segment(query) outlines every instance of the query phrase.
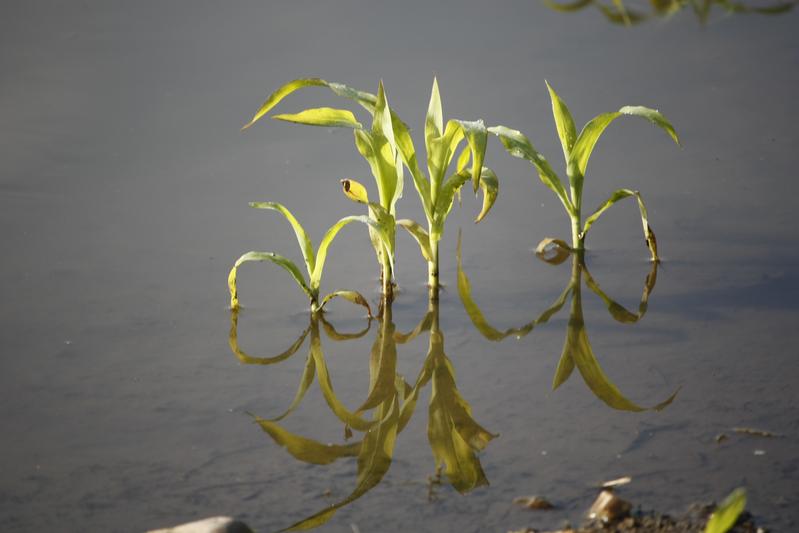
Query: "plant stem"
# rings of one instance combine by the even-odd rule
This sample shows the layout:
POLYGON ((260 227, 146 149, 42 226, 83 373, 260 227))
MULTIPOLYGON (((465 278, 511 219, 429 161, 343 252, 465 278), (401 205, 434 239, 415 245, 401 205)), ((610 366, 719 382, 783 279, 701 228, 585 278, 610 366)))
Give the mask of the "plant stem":
POLYGON ((580 252, 584 250, 584 235, 581 235, 581 225, 582 227, 579 211, 576 215, 571 218, 572 240, 572 248, 576 251, 580 252))
POLYGON ((432 299, 434 295, 436 300, 438 299, 439 277, 439 241, 437 240, 430 243, 430 248, 432 256, 432 260, 428 262, 428 286, 430 290, 430 295, 432 299))
POLYGON ((393 274, 390 263, 388 259, 388 252, 384 247, 382 257, 382 274, 381 278, 383 295, 387 302, 393 301, 393 274))

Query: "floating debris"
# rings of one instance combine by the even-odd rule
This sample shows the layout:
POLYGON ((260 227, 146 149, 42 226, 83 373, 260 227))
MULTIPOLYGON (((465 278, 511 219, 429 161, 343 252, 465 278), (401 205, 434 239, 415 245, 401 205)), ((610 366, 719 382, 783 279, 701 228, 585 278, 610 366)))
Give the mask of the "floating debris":
POLYGON ((513 500, 513 503, 529 509, 538 510, 550 510, 555 508, 555 506, 545 498, 538 496, 528 496, 526 497, 518 497, 513 500))
POLYGON ((607 481, 601 484, 601 488, 606 489, 611 489, 615 487, 620 486, 631 483, 632 479, 630 476, 626 476, 612 480, 607 481))
POLYGON ((728 435, 724 433, 721 433, 717 435, 716 434, 715 441, 718 445, 719 444, 729 439, 728 435))
POLYGON ((744 427, 736 427, 732 429, 735 433, 761 437, 768 438, 780 438, 784 437, 784 435, 769 431, 754 428, 744 427))

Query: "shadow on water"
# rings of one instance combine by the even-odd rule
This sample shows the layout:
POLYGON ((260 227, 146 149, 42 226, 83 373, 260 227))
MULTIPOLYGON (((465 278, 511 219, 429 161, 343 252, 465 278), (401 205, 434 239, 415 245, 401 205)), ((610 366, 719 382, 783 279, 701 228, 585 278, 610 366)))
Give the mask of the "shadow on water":
POLYGON ((768 2, 720 0, 649 0, 631 7, 632 2, 621 0, 576 0, 572 1, 552 0, 543 0, 544 5, 554 10, 567 13, 580 11, 590 7, 597 9, 609 22, 619 25, 629 26, 655 19, 666 19, 684 10, 688 10, 693 13, 702 25, 706 25, 715 10, 727 14, 746 14, 777 15, 786 13, 792 10, 797 4, 797 0, 788 0, 768 2))
POLYGON ((347 341, 363 337, 373 328, 371 318, 362 331, 355 333, 339 333, 320 312, 310 314, 308 326, 287 350, 275 357, 253 357, 243 351, 238 342, 238 311, 231 312, 230 348, 240 361, 247 364, 267 365, 281 363, 296 354, 309 336, 310 343, 305 367, 294 398, 287 409, 278 417, 267 419, 252 415, 254 419, 267 434, 297 460, 308 464, 325 465, 345 457, 356 457, 358 466, 356 486, 349 496, 290 526, 286 530, 306 529, 323 525, 341 508, 359 498, 379 483, 390 468, 397 436, 408 424, 414 413, 420 392, 429 384, 432 389, 428 411, 428 439, 436 464, 437 484, 442 473, 455 489, 463 494, 488 483, 477 454, 496 436, 485 429, 472 418, 470 405, 458 392, 454 367, 444 351, 444 335, 440 328, 438 294, 431 294, 427 312, 416 327, 408 333, 396 332, 391 301, 383 300, 370 357, 370 387, 366 398, 358 408, 350 411, 336 395, 328 371, 322 346, 322 332, 332 341, 347 341), (326 444, 286 430, 278 424, 295 410, 314 381, 318 382, 328 407, 344 426, 345 440, 350 440, 357 431, 361 440, 338 445, 326 444), (429 335, 428 353, 413 386, 397 373, 397 346, 406 343, 425 333, 429 335))

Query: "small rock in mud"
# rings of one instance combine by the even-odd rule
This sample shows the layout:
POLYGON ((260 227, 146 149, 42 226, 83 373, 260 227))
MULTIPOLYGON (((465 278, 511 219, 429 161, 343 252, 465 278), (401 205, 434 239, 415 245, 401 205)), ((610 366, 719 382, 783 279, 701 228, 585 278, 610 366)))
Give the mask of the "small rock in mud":
POLYGON ((147 533, 253 533, 251 529, 244 523, 229 517, 213 517, 169 528, 154 530, 147 533))
POLYGON ((632 505, 619 497, 611 490, 606 489, 601 491, 589 510, 588 515, 589 520, 596 520, 605 524, 617 521, 629 515, 632 505))
POLYGON ((539 496, 529 496, 527 497, 519 497, 514 499, 513 503, 524 507, 528 509, 539 510, 549 510, 554 509, 555 506, 550 502, 544 498, 539 496))

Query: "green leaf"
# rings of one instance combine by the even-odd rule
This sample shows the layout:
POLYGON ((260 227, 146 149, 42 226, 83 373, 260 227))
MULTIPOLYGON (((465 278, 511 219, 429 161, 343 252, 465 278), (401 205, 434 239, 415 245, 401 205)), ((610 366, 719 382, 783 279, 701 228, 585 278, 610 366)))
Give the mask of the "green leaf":
POLYGON ((356 119, 353 113, 347 110, 324 107, 318 108, 307 109, 295 114, 282 114, 273 116, 274 119, 306 125, 335 127, 347 127, 359 129, 363 127, 356 119))
POLYGON ((537 152, 526 136, 520 132, 503 126, 488 127, 488 131, 498 137, 509 154, 516 157, 528 160, 536 167, 541 180, 561 201, 566 210, 570 215, 574 215, 574 208, 562 183, 549 164, 541 154, 537 152))
POLYGON ((645 242, 650 251, 651 255, 652 261, 656 262, 659 260, 656 237, 648 222, 648 217, 646 208, 642 198, 639 192, 627 189, 620 189, 615 192, 589 216, 585 220, 583 231, 583 235, 586 235, 588 231, 596 220, 608 209, 617 202, 625 198, 633 196, 637 201, 641 218, 645 242))
POLYGON ((328 82, 324 80, 316 78, 300 79, 294 80, 282 86, 268 97, 250 121, 241 129, 244 130, 250 127, 267 113, 284 98, 289 94, 301 88, 311 86, 328 86, 328 82))
POLYGON ((411 173, 414 184, 421 201, 425 214, 429 220, 432 216, 432 211, 430 185, 426 177, 419 166, 411 136, 407 125, 392 111, 391 116, 395 139, 402 160, 411 173))
POLYGON ((294 397, 287 409, 280 415, 269 420, 272 422, 277 422, 285 418, 289 415, 299 406, 311 384, 313 383, 315 375, 315 363, 311 353, 309 352, 307 356, 306 362, 301 379, 294 397))
POLYGON ((480 186, 483 192, 483 199, 481 211, 475 219, 475 223, 478 223, 483 220, 488 213, 495 202, 499 191, 499 186, 498 179, 494 171, 487 167, 483 167, 480 180, 480 186))
POLYGON ((249 355, 240 348, 238 341, 238 309, 231 312, 231 327, 229 333, 229 345, 231 350, 241 363, 248 364, 269 365, 283 361, 295 354, 302 345, 310 330, 309 325, 293 344, 285 351, 277 356, 269 357, 254 357, 249 355))
POLYGON ((235 263, 228 276, 228 285, 231 299, 230 307, 234 310, 239 308, 239 304, 237 286, 237 276, 238 268, 243 264, 247 262, 255 262, 270 261, 280 266, 290 273, 297 283, 313 302, 316 298, 316 293, 306 284, 303 274, 293 262, 286 258, 277 254, 270 252, 265 252, 251 251, 242 255, 235 263))
POLYGON ((583 266, 583 273, 585 277, 586 286, 602 299, 612 317, 617 321, 621 323, 634 323, 640 320, 646 313, 648 306, 648 299, 655 285, 657 277, 658 262, 654 261, 650 272, 646 278, 641 299, 639 304, 638 313, 632 313, 607 295, 599 286, 593 278, 587 268, 583 266))
POLYGON ((725 533, 734 526, 738 518, 745 508, 746 502, 746 491, 742 488, 737 488, 716 508, 708 521, 705 529, 705 533, 725 533))
POLYGON ((576 0, 572 2, 561 2, 553 0, 543 0, 544 4, 551 9, 562 12, 573 12, 578 11, 594 3, 595 0, 576 0))
POLYGON ((456 192, 469 180, 470 175, 464 171, 449 177, 442 186, 436 202, 432 227, 431 228, 431 241, 438 241, 442 237, 445 222, 451 210, 456 192))
POLYGON ((414 221, 407 219, 396 220, 397 225, 402 227, 407 230, 416 241, 420 248, 422 256, 429 262, 432 261, 432 252, 430 248, 430 238, 426 230, 414 221))
POLYGON ((371 227, 377 225, 366 216, 350 216, 341 219, 328 230, 320 243, 315 267, 310 277, 310 284, 313 290, 317 290, 320 284, 325 262, 329 247, 335 237, 342 228, 352 222, 360 222, 366 224, 371 227))
POLYGON ((566 163, 568 164, 570 153, 575 142, 576 138, 576 131, 573 119, 567 106, 560 98, 548 82, 545 82, 550 95, 553 113, 559 138, 561 143, 566 163))
POLYGON ((617 118, 623 115, 628 115, 644 117, 654 124, 666 131, 679 146, 679 140, 673 127, 664 116, 655 110, 640 106, 625 106, 617 112, 600 114, 585 125, 574 144, 569 161, 569 169, 574 168, 581 176, 585 176, 585 171, 591 154, 599 138, 608 126, 617 118))
POLYGON ((284 448, 295 458, 306 463, 322 465, 329 464, 343 457, 353 457, 359 454, 362 446, 361 442, 343 445, 324 444, 292 433, 287 431, 274 422, 255 416, 255 420, 268 435, 280 446, 284 448))
POLYGON ((444 127, 443 124, 443 117, 442 106, 437 79, 434 77, 430 100, 425 121, 425 141, 428 148, 427 157, 431 159, 431 141, 442 136, 444 127))
POLYGON ((402 177, 402 167, 394 136, 391 113, 383 85, 381 80, 379 86, 372 128, 373 150, 378 162, 380 173, 378 181, 380 196, 380 204, 393 215, 395 211, 394 206, 396 202, 402 195, 403 182, 402 177))
POLYGON ((320 309, 323 309, 327 302, 337 297, 340 297, 354 304, 362 306, 367 310, 368 316, 370 319, 372 316, 371 309, 368 302, 365 297, 356 291, 348 290, 337 290, 325 296, 320 305, 320 309))
MULTIPOLYGON (((470 121, 456 120, 462 129, 471 151, 471 157, 472 165, 471 174, 474 192, 478 190, 484 160, 487 143, 487 130, 482 120, 470 121)), ((453 147, 452 153, 455 153, 453 147)))
POLYGON ((316 260, 313 246, 311 241, 304 229, 290 211, 284 206, 275 202, 252 202, 248 204, 253 208, 274 210, 280 212, 290 223, 294 231, 305 261, 308 274, 310 276, 314 269, 316 260))

